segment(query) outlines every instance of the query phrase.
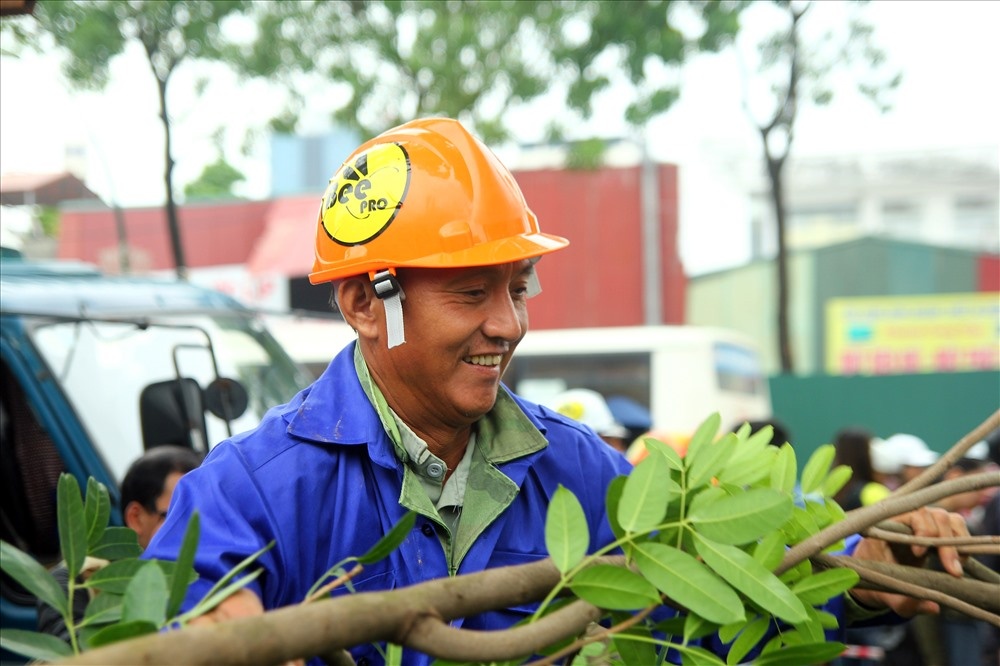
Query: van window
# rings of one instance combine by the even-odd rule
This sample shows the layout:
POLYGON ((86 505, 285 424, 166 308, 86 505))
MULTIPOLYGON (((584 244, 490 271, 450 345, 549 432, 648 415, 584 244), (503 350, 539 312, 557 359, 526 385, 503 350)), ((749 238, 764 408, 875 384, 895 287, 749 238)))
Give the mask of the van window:
POLYGON ((648 409, 650 405, 651 373, 650 353, 636 353, 569 355, 530 355, 520 356, 516 351, 505 375, 505 382, 519 395, 530 401, 541 403, 570 388, 589 388, 605 396, 624 395, 648 409))
POLYGON ((716 377, 719 390, 755 395, 763 394, 765 389, 764 382, 764 377, 758 356, 749 349, 734 344, 723 342, 716 342, 713 349, 716 377))

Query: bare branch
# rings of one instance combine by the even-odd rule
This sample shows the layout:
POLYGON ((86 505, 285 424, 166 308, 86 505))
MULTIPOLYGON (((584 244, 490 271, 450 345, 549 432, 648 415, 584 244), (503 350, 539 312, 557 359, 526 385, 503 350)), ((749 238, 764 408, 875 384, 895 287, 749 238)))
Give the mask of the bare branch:
MULTIPOLYGON (((1000 545, 1000 535, 992 535, 961 537, 918 537, 911 534, 901 534, 894 530, 881 529, 881 524, 870 528, 863 533, 866 536, 883 540, 888 542, 937 547, 942 546, 957 546, 1000 545)), ((906 526, 896 523, 902 527, 906 526)))
POLYGON ((826 528, 789 549, 775 573, 780 575, 800 562, 819 553, 828 546, 846 537, 863 531, 873 524, 931 504, 939 499, 955 494, 1000 485, 1000 477, 995 473, 980 473, 938 483, 930 487, 908 493, 901 496, 893 495, 875 504, 858 508, 847 513, 845 519, 826 528))
POLYGON ((997 410, 979 426, 959 440, 949 451, 915 478, 896 489, 892 495, 903 495, 930 485, 946 471, 950 468, 974 445, 985 438, 988 434, 1000 427, 1000 410, 997 410))
POLYGON ((948 606, 973 618, 986 621, 1000 628, 1000 615, 988 612, 985 608, 997 608, 1000 603, 996 586, 968 579, 957 579, 945 573, 876 563, 843 556, 816 555, 813 560, 824 565, 850 568, 856 571, 863 580, 873 582, 878 589, 890 590, 921 599, 926 599, 948 606), (960 594, 963 598, 974 598, 980 606, 974 605, 948 592, 960 594), (934 587, 926 587, 914 581, 933 580, 934 587))
POLYGON ((526 666, 551 666, 559 659, 574 653, 587 644, 603 640, 612 635, 624 631, 640 622, 660 606, 654 605, 642 610, 625 620, 609 628, 591 633, 547 657, 530 663, 526 666))
POLYGON ((602 611, 589 603, 578 600, 532 623, 502 631, 482 631, 453 628, 444 623, 440 618, 427 615, 412 624, 399 642, 416 650, 455 661, 482 662, 499 661, 528 656, 555 642, 581 633, 591 623, 600 619, 602 611))

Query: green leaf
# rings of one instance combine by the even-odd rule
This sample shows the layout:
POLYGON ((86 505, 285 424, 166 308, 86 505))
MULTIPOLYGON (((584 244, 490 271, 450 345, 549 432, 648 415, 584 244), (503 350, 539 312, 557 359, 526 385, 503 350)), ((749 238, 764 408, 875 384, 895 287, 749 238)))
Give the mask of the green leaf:
POLYGON ((794 490, 797 472, 797 463, 795 453, 791 445, 785 444, 778 449, 777 457, 770 471, 771 487, 786 493, 792 493, 794 490))
POLYGON ((807 501, 805 504, 806 513, 810 516, 813 525, 815 524, 817 532, 827 527, 831 524, 832 518, 831 511, 827 508, 825 499, 820 502, 814 501, 807 501))
POLYGON ((680 471, 684 469, 683 465, 683 461, 675 449, 664 442, 653 437, 645 437, 643 441, 650 452, 655 452, 665 457, 670 467, 675 470, 680 471))
POLYGON ((772 651, 761 655, 753 662, 755 666, 801 666, 805 664, 819 664, 829 662, 837 658, 845 650, 845 644, 834 642, 827 643, 803 644, 772 651))
POLYGON ((683 638, 688 642, 714 634, 718 631, 719 625, 708 620, 694 613, 687 613, 685 617, 683 638))
POLYGON ((200 534, 200 516, 198 512, 194 511, 188 521, 182 543, 173 572, 169 574, 169 593, 166 608, 166 618, 173 618, 178 614, 192 580, 198 578, 193 565, 200 534))
POLYGON ((716 624, 726 624, 744 619, 743 605, 737 594, 721 579, 693 556, 678 549, 658 543, 644 543, 634 545, 635 562, 643 576, 659 590, 692 612, 716 624))
POLYGON ((816 609, 817 616, 822 626, 825 630, 830 630, 838 628, 840 625, 838 618, 833 614, 829 612, 816 609))
POLYGON ((42 662, 53 662, 72 655, 73 651, 70 645, 52 635, 17 629, 9 629, 5 628, 0 636, 0 647, 11 652, 42 662))
POLYGON ((806 617, 805 609, 801 601, 775 576, 745 552, 733 546, 716 543, 696 534, 695 539, 696 550, 709 567, 735 588, 762 608, 776 616, 792 624, 804 621, 806 617))
POLYGON ((620 504, 621 495, 628 477, 622 475, 614 478, 609 484, 606 493, 606 498, 607 516, 610 528, 617 539, 622 539, 626 533, 618 521, 618 508, 620 504))
POLYGON ((793 545, 816 533, 819 529, 814 519, 807 510, 801 507, 795 506, 792 511, 790 519, 782 526, 781 530, 784 535, 787 544, 793 545))
POLYGON ((122 612, 122 618, 125 623, 136 621, 152 623, 157 628, 164 625, 166 618, 166 608, 169 595, 166 577, 160 567, 154 562, 147 560, 134 576, 127 586, 123 597, 122 612))
POLYGON ((813 574, 795 583, 791 589, 804 603, 811 606, 825 603, 829 599, 854 587, 858 582, 860 578, 857 572, 848 568, 833 568, 813 574))
POLYGON ((727 496, 710 503, 700 504, 697 509, 693 506, 688 518, 693 524, 696 531, 717 542, 737 545, 751 542, 776 530, 789 519, 793 506, 790 498, 775 490, 761 488, 750 490, 736 496, 727 496))
POLYGON ((93 548, 99 543, 104 531, 108 526, 108 522, 110 515, 110 500, 107 488, 92 477, 88 478, 86 497, 84 505, 84 514, 88 538, 88 547, 93 548))
POLYGON ((82 586, 116 594, 124 594, 127 585, 147 562, 132 558, 112 562, 94 573, 82 586))
POLYGON ((853 470, 848 465, 837 465, 827 476, 823 481, 821 490, 824 498, 831 498, 837 494, 847 483, 851 478, 853 470))
POLYGON ((123 597, 119 594, 104 591, 93 597, 88 604, 81 627, 106 624, 120 621, 121 617, 123 597))
POLYGON ((753 484, 769 477, 778 448, 762 443, 755 444, 750 441, 737 443, 732 456, 718 476, 720 482, 741 486, 753 484))
POLYGON ((392 529, 367 552, 358 558, 358 562, 364 565, 380 561, 386 557, 401 544, 413 529, 416 519, 416 512, 408 511, 392 529))
POLYGON ((779 578, 782 582, 789 586, 798 581, 813 574, 812 567, 810 560, 803 560, 791 568, 785 571, 779 578))
POLYGON ((780 532, 773 532, 766 536, 753 547, 752 554, 754 559, 761 563, 762 566, 769 571, 774 571, 783 559, 786 549, 784 541, 780 532))
POLYGON ((69 614, 69 602, 67 594, 49 572, 32 557, 5 541, 0 541, 0 569, 15 580, 26 589, 42 601, 55 609, 64 617, 69 614))
POLYGON ((549 554, 560 573, 565 574, 582 561, 586 554, 590 539, 589 530, 581 504, 572 492, 560 484, 553 495, 548 508, 545 526, 545 542, 549 554))
POLYGON ((816 491, 821 486, 829 471, 835 455, 835 447, 831 444, 824 444, 819 447, 812 453, 803 470, 801 482, 803 495, 807 495, 816 491))
POLYGON ((652 638, 651 630, 643 625, 637 625, 626 630, 612 635, 613 648, 626 666, 646 666, 657 663, 656 648, 649 642, 652 638), (646 640, 632 640, 633 635, 646 640))
POLYGON ((694 455, 688 454, 687 489, 696 489, 701 485, 709 483, 712 478, 717 476, 726 465, 737 445, 736 435, 729 433, 717 442, 703 445, 694 455))
POLYGON ((822 624, 817 611, 807 604, 806 609, 808 618, 805 622, 796 624, 795 629, 802 638, 801 643, 805 643, 824 642, 825 638, 822 624))
POLYGON ((717 412, 712 414, 702 422, 696 430, 688 445, 685 456, 689 468, 691 461, 701 448, 713 441, 721 423, 721 415, 717 412))
POLYGON ((681 646, 675 645, 671 647, 675 647, 681 654, 681 662, 683 666, 724 666, 724 662, 717 656, 704 648, 691 646, 681 646))
POLYGON ((135 531, 126 527, 108 527, 103 533, 98 544, 90 549, 90 554, 95 557, 112 561, 130 558, 136 558, 141 554, 142 550, 138 543, 135 531))
POLYGON ((660 597, 653 585, 637 574, 623 567, 599 564, 584 569, 573 577, 570 583, 570 587, 574 594, 600 608, 611 610, 634 610, 643 608, 660 602, 660 597))
POLYGON ((733 643, 727 655, 727 664, 740 664, 742 660, 751 649, 759 643, 766 633, 770 622, 770 618, 759 617, 747 625, 733 643))
POLYGON ((88 552, 88 541, 87 528, 84 521, 84 510, 78 482, 72 474, 61 473, 57 488, 57 522, 61 553, 66 564, 70 579, 74 579, 79 575, 88 552))
POLYGON ((662 523, 672 494, 669 486, 665 480, 669 478, 669 467, 665 457, 658 455, 649 455, 634 468, 626 480, 618 506, 618 520, 625 532, 648 532, 662 523))
POLYGON ((139 637, 145 635, 156 633, 159 629, 156 625, 147 621, 136 620, 121 622, 107 627, 93 634, 87 642, 88 648, 92 649, 113 643, 139 637))

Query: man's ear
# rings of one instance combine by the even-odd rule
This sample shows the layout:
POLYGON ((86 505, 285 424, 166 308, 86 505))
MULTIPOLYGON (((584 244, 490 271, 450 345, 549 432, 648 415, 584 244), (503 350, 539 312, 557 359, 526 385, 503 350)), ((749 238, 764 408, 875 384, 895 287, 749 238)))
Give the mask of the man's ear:
POLYGON ((130 501, 123 512, 125 525, 134 531, 138 531, 141 525, 142 515, 144 510, 140 503, 136 501, 130 501))
POLYGON ((380 305, 365 276, 346 278, 338 284, 337 293, 338 307, 346 322, 362 337, 377 337, 379 328, 378 324, 381 313, 380 305))

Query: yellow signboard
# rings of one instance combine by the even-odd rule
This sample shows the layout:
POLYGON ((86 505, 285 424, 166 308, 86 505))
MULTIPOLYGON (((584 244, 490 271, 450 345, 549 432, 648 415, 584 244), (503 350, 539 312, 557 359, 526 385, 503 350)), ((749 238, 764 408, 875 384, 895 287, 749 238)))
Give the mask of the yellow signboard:
POLYGON ((1000 370, 1000 292, 914 296, 839 298, 829 300, 826 305, 826 371, 830 374, 890 374, 1000 370))

